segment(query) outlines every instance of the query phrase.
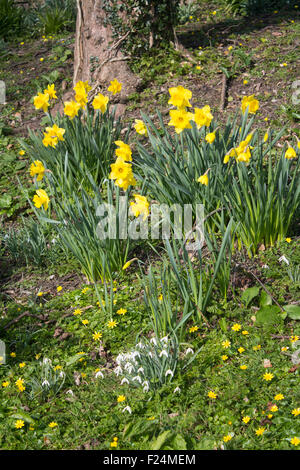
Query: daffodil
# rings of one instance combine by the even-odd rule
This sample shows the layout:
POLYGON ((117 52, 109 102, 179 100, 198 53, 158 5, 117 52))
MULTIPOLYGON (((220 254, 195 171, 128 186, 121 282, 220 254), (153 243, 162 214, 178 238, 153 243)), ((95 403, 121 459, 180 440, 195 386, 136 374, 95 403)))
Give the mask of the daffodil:
POLYGON ((41 208, 42 205, 46 211, 47 209, 50 201, 48 196, 44 189, 38 189, 37 191, 36 189, 36 194, 33 198, 33 200, 35 207, 40 208, 41 208))
POLYGON ((37 175, 37 181, 41 181, 43 179, 45 171, 45 169, 41 161, 37 160, 35 160, 34 163, 31 164, 30 169, 30 176, 33 177, 36 175, 37 175))
POLYGON ((255 114, 259 108, 259 101, 253 97, 255 96, 253 95, 249 96, 245 96, 242 101, 241 106, 242 112, 245 113, 246 109, 249 108, 248 112, 251 114, 255 114))
POLYGON ((114 81, 110 81, 110 86, 108 87, 108 91, 112 93, 113 95, 117 93, 121 92, 122 86, 122 84, 116 79, 112 80, 114 81))
POLYGON ((44 93, 44 94, 39 92, 37 96, 34 97, 34 105, 36 109, 41 109, 45 112, 47 112, 49 105, 49 95, 48 93, 44 93))
POLYGON ((147 136, 147 129, 143 121, 138 119, 135 119, 135 123, 134 127, 137 133, 141 135, 147 136))
POLYGON ((136 217, 140 217, 138 216, 143 215, 143 221, 144 219, 145 221, 149 214, 149 202, 148 202, 146 197, 138 194, 133 194, 135 201, 130 203, 130 209, 133 214, 136 217))
POLYGON ((168 124, 170 126, 174 126, 175 128, 176 133, 180 133, 185 129, 191 129, 192 127, 191 123, 190 123, 194 118, 193 114, 189 112, 186 112, 185 109, 179 109, 177 110, 171 110, 170 113, 170 118, 171 118, 168 124))
POLYGON ((211 110, 209 105, 206 105, 202 108, 195 108, 194 111, 194 120, 199 130, 202 126, 204 126, 209 127, 211 122, 213 118, 213 115, 211 114, 211 110))
POLYGON ((80 109, 81 105, 77 102, 73 100, 65 102, 64 103, 64 114, 68 116, 70 119, 74 119, 77 115, 80 109))
POLYGON ((190 90, 186 89, 182 86, 177 86, 179 87, 172 87, 169 89, 169 93, 171 97, 168 102, 168 104, 170 104, 178 108, 182 108, 191 107, 191 105, 189 101, 190 100, 192 96, 192 92, 190 90))

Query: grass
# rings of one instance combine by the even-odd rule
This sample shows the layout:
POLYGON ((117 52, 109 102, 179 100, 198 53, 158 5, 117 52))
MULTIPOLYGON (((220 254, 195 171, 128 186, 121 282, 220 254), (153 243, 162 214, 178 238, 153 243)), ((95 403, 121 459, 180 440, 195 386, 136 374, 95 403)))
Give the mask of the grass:
MULTIPOLYGON (((0 312, 1 339, 6 343, 6 364, 0 365, 0 449, 110 449, 114 438, 118 437, 117 450, 161 449, 192 450, 231 449, 272 450, 300 448, 295 439, 300 437, 300 412, 299 367, 291 355, 299 348, 300 323, 283 309, 289 304, 299 309, 299 277, 290 275, 290 269, 299 266, 300 258, 298 214, 291 229, 291 242, 285 241, 267 250, 264 245, 250 261, 243 252, 235 252, 227 301, 214 288, 212 304, 208 307, 209 324, 188 322, 179 355, 179 363, 186 364, 193 356, 193 361, 186 369, 181 368, 156 392, 144 392, 142 387, 121 384, 121 378, 114 373, 117 355, 133 348, 141 335, 152 336, 150 316, 144 304, 137 263, 114 277, 111 307, 103 309, 97 304, 99 297, 93 285, 87 284, 75 260, 58 250, 55 258, 46 257, 43 266, 28 265, 22 260, 12 263, 12 257, 4 247, 5 236, 11 228, 22 228, 21 216, 31 220, 32 212, 18 184, 34 192, 28 177, 28 155, 20 156, 20 137, 26 138, 26 127, 37 128, 41 116, 35 112, 31 102, 32 96, 54 81, 57 89, 71 86, 73 37, 57 35, 38 39, 19 38, 8 44, 9 54, 0 60, 0 76, 7 84, 8 104, 0 110, 0 215, 1 221, 0 252, 0 312), (15 384, 20 377, 24 380, 25 390, 21 392, 15 384), (114 328, 108 327, 111 320, 118 322, 114 328), (21 420, 24 426, 16 428, 16 420, 21 420), (103 336, 94 340, 95 332, 100 332, 103 336), (282 259, 282 255, 290 262, 289 267, 282 259)), ((192 90, 198 105, 211 104, 214 114, 223 121, 235 109, 242 96, 255 93, 261 102, 260 118, 268 118, 265 124, 281 128, 283 119, 287 126, 286 137, 292 133, 300 136, 298 125, 299 106, 291 102, 291 83, 298 79, 296 42, 299 35, 299 13, 286 11, 278 15, 268 15, 260 26, 241 27, 242 19, 224 19, 220 10, 213 5, 202 9, 199 16, 180 28, 179 34, 193 59, 191 63, 178 52, 161 50, 145 56, 141 62, 131 64, 144 81, 144 90, 131 95, 124 124, 139 117, 138 108, 152 114, 155 106, 165 111, 168 87, 180 84, 192 90), (226 67, 233 75, 228 85, 225 113, 219 113, 222 74, 219 67, 226 67), (250 65, 239 62, 235 50, 254 55, 250 65)), ((132 255, 144 260, 146 268, 150 257, 159 273, 160 261, 146 244, 141 244, 132 255)), ((52 232, 47 234, 47 249, 51 250, 52 232)), ((105 298, 103 287, 99 284, 100 296, 105 298)))

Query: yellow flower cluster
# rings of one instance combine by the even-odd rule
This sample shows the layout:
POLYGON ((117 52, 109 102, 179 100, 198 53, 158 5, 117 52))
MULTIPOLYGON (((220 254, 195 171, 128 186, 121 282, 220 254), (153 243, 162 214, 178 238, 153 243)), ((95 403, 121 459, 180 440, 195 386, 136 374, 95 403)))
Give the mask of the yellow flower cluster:
POLYGON ((252 138, 253 134, 249 134, 246 138, 246 139, 241 142, 240 143, 238 147, 234 148, 231 149, 229 153, 225 156, 223 161, 226 165, 231 157, 235 157, 238 162, 249 162, 249 161, 251 157, 251 153, 250 151, 253 147, 249 146, 249 144, 252 138))
POLYGON ((53 127, 48 127, 46 128, 46 132, 44 132, 44 137, 43 141, 42 141, 45 147, 51 146, 51 147, 55 148, 59 140, 60 141, 64 141, 63 134, 64 136, 65 130, 66 129, 60 128, 55 124, 54 123, 53 127))
POLYGON ((46 113, 50 104, 49 101, 51 99, 57 99, 57 97, 55 89, 54 84, 50 85, 48 85, 48 87, 44 90, 44 94, 39 92, 37 96, 34 97, 34 105, 36 109, 41 109, 46 113))
POLYGON ((115 184, 120 187, 126 191, 130 185, 135 185, 136 181, 133 175, 131 163, 127 163, 132 161, 132 154, 130 146, 121 141, 115 141, 115 144, 119 147, 116 151, 117 158, 115 163, 111 164, 111 172, 108 178, 115 180, 115 184))

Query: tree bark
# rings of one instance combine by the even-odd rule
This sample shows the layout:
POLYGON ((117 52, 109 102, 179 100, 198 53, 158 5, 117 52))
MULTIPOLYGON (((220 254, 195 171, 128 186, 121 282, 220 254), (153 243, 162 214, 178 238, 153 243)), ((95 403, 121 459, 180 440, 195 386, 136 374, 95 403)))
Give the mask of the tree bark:
POLYGON ((73 79, 74 85, 80 80, 89 82, 92 87, 90 94, 91 98, 99 92, 105 92, 110 81, 116 78, 122 85, 121 93, 116 95, 111 101, 119 103, 118 115, 124 111, 124 105, 128 96, 136 90, 139 80, 129 69, 127 61, 129 58, 124 55, 121 50, 122 43, 126 38, 123 36, 114 41, 111 28, 106 22, 107 16, 102 4, 103 0, 77 0, 77 17, 75 41, 74 62, 74 75, 73 79))

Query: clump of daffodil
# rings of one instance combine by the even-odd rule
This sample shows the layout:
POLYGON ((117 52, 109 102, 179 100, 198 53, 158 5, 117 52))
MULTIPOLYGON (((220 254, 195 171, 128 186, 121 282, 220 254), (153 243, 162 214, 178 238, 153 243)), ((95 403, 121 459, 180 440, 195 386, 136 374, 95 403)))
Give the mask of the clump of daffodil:
POLYGON ((186 111, 184 107, 176 110, 170 110, 170 118, 171 118, 168 124, 170 126, 174 126, 177 134, 181 133, 184 129, 190 129, 192 128, 191 121, 193 121, 194 117, 195 116, 191 113, 186 111))
POLYGON ((46 132, 44 132, 44 136, 43 143, 46 147, 50 146, 54 148, 55 148, 59 140, 60 141, 64 141, 63 134, 64 136, 65 130, 66 129, 60 128, 55 124, 54 123, 53 127, 48 127, 46 128, 46 132))
POLYGON ((169 93, 171 97, 168 102, 168 104, 170 104, 180 109, 186 108, 187 107, 191 107, 191 105, 189 101, 190 100, 192 96, 192 92, 190 90, 186 89, 182 86, 177 86, 179 87, 172 87, 169 89, 169 93))
POLYGON ((132 152, 130 146, 122 141, 119 140, 114 142, 119 148, 118 147, 115 151, 115 153, 117 157, 121 157, 125 162, 132 161, 132 152))
POLYGON ((74 88, 73 88, 75 92, 75 99, 77 103, 79 103, 81 108, 83 108, 86 106, 88 99, 88 93, 91 89, 91 88, 86 80, 86 82, 80 81, 78 82, 77 82, 74 88))

